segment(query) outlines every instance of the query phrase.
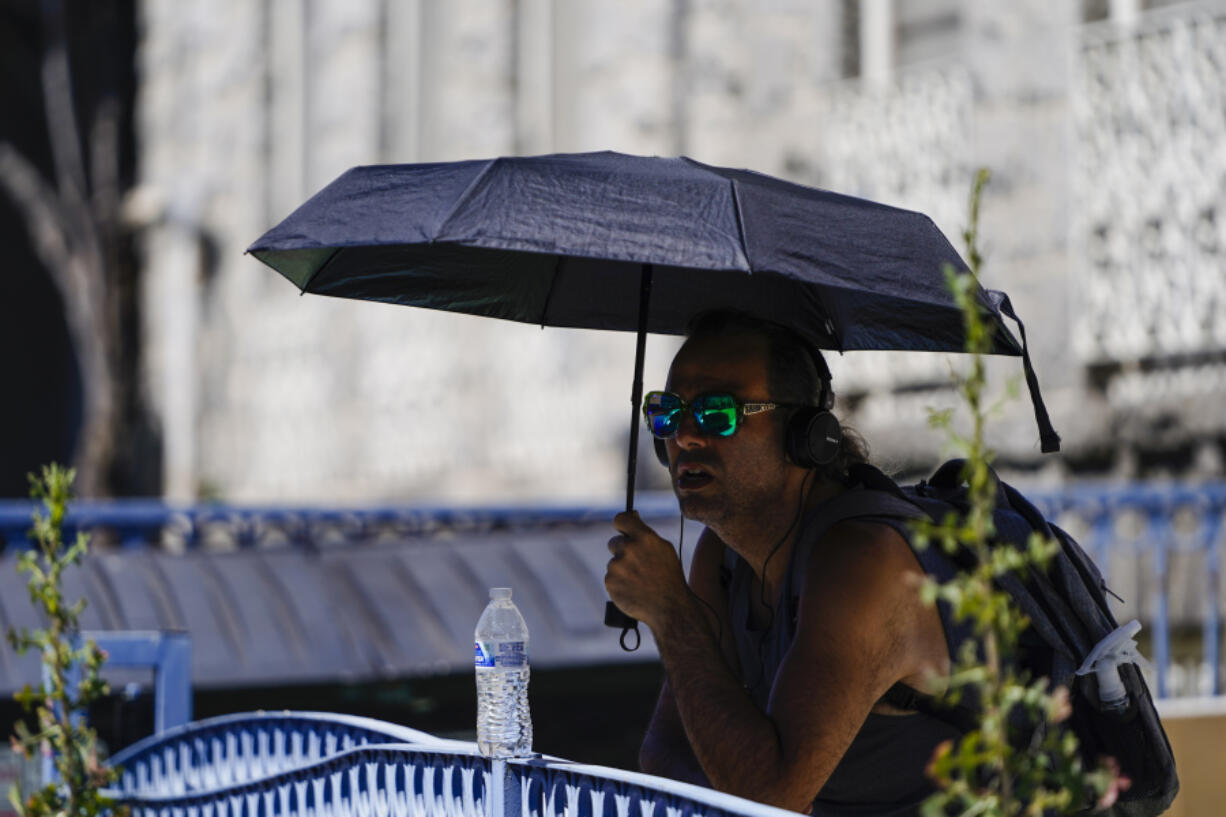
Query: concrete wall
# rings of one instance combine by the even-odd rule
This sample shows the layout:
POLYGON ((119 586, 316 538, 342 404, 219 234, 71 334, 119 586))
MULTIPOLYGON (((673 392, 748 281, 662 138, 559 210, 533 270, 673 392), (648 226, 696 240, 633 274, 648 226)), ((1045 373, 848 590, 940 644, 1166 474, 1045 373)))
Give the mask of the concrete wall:
MULTIPOLYGON (((951 237, 961 230, 971 173, 982 164, 995 172, 983 205, 984 284, 1008 291, 1025 321, 1045 397, 1067 446, 1064 458, 1041 458, 1028 401, 1011 401, 990 433, 1005 465, 1035 470, 1052 482, 1086 476, 1221 475, 1226 413, 1212 411, 1226 395, 1226 344, 1203 332, 1196 355, 1155 353, 1106 360, 1081 350, 1077 327, 1107 321, 1113 294, 1155 277, 1194 299, 1197 321, 1226 324, 1226 295, 1216 273, 1226 241, 1201 240, 1198 267, 1167 259, 1087 274, 1087 242, 1101 224, 1077 214, 1096 211, 1085 190, 1139 175, 1100 149, 1105 132, 1085 110, 1138 97, 1124 68, 1081 69, 1089 43, 1106 40, 1151 58, 1170 82, 1208 70, 1199 87, 1225 87, 1211 60, 1171 60, 1210 46, 1223 14, 1194 4, 1140 17, 1141 23, 1085 29, 1077 3, 976 3, 969 0, 770 0, 514 0, 260 0, 146 0, 142 6, 139 208, 145 228, 147 386, 161 415, 168 496, 220 495, 233 500, 369 501, 382 498, 609 497, 622 482, 631 358, 629 338, 523 327, 380 305, 305 298, 241 251, 304 198, 353 164, 602 149, 648 154, 686 153, 702 161, 743 166, 928 212, 951 237), (1089 155, 1107 159, 1096 179, 1081 172, 1089 155)), ((831 361, 846 418, 865 433, 883 465, 921 472, 948 453, 926 422, 927 410, 952 404, 947 357, 856 353, 831 361)), ((1225 222, 1219 190, 1196 199, 1203 213, 1162 227, 1167 244, 1225 222)), ((660 384, 675 343, 652 339, 647 382, 660 384)), ((1180 321, 1180 298, 1158 298, 1154 337, 1180 321)), ((1121 321, 1134 323, 1150 313, 1141 295, 1122 299, 1121 321)), ((1014 359, 993 362, 992 378, 1001 390, 1022 368, 1014 359)), ((1192 120, 1197 138, 1226 129, 1209 116, 1192 120)), ((1160 146, 1167 131, 1144 131, 1157 114, 1136 119, 1143 135, 1160 146)), ((1173 164, 1164 178, 1196 177, 1186 162, 1173 164)), ((1207 90, 1200 109, 1212 114, 1216 98, 1207 90)))
POLYGON ((1176 700, 1160 702, 1159 713, 1171 744, 1181 785, 1180 792, 1166 814, 1170 817, 1216 817, 1221 814, 1226 800, 1226 697, 1180 701, 1176 700))

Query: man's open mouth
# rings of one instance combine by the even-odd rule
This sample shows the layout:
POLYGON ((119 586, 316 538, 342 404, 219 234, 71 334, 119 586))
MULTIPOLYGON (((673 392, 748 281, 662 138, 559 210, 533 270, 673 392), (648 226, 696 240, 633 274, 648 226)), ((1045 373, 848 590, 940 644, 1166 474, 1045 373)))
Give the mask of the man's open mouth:
POLYGON ((676 485, 681 490, 696 490, 705 486, 714 480, 714 476, 704 468, 699 466, 683 465, 677 469, 676 485))

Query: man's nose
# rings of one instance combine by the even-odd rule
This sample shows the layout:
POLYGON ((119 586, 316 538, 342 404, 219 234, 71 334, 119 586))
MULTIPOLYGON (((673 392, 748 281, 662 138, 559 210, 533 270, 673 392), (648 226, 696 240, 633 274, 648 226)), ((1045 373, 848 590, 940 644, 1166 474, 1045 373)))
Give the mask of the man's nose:
POLYGON ((692 412, 687 410, 681 413, 681 418, 674 439, 679 447, 689 449, 705 445, 708 438, 702 433, 692 412))

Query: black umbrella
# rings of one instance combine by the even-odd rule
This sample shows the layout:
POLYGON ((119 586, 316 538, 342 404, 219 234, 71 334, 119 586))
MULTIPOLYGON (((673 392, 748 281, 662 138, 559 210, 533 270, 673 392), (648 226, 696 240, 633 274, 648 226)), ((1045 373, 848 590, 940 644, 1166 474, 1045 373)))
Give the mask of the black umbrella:
MULTIPOLYGON (((356 167, 342 175, 255 242, 248 251, 295 283, 304 292, 396 303, 552 326, 638 331, 627 484, 627 510, 632 507, 645 332, 683 334, 693 314, 729 306, 790 326, 821 349, 963 351, 963 321, 943 278, 946 265, 965 272, 966 266, 928 216, 747 171, 709 166, 684 158, 647 158, 604 152, 427 164, 356 167)), ((994 353, 1022 356, 1045 452, 1057 450, 1059 439, 1048 420, 1026 349, 1005 329, 1002 314, 1017 320, 1004 293, 978 290, 979 302, 995 320, 994 353)))

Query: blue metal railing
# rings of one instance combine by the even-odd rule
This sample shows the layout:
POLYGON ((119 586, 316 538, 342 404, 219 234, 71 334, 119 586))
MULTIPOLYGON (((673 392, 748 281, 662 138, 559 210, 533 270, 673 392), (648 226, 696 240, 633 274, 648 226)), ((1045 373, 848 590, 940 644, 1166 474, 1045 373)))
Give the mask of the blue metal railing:
POLYGON ((1150 606, 1153 612, 1150 623, 1156 672, 1156 693, 1159 698, 1167 697, 1172 659, 1168 582, 1171 557, 1182 554, 1200 556, 1203 572, 1201 576, 1204 605, 1202 612, 1202 661, 1209 671, 1208 694, 1221 694, 1221 580, 1222 522, 1226 512, 1226 484, 1211 483, 1195 487, 1182 485, 1113 487, 1075 486, 1063 492, 1033 495, 1037 506, 1049 517, 1060 522, 1079 523, 1089 534, 1080 534, 1084 546, 1101 569, 1110 585, 1109 557, 1113 551, 1124 551, 1139 563, 1148 558, 1152 575, 1150 606), (1121 520, 1131 516, 1133 531, 1122 530, 1121 520), (1182 515, 1184 524, 1176 524, 1182 515))
POLYGON ((261 712, 215 717, 163 731, 130 746, 113 756, 109 763, 124 770, 118 788, 124 796, 177 796, 195 792, 231 787, 305 767, 348 750, 371 744, 404 743, 443 749, 468 749, 470 744, 435 737, 422 731, 367 718, 319 712, 261 712))
MULTIPOLYGON (((82 631, 78 641, 93 642, 107 654, 106 666, 149 668, 154 672, 154 734, 165 733, 190 721, 192 710, 191 663, 191 638, 184 632, 128 631, 82 631)), ((44 782, 58 778, 53 757, 48 754, 41 757, 41 773, 44 782)), ((81 665, 76 664, 68 669, 68 681, 74 687, 80 683, 81 665)), ((44 690, 52 687, 50 668, 45 663, 42 667, 42 681, 44 690)), ((79 717, 79 713, 73 713, 73 719, 79 717)))
MULTIPOLYGON (((66 533, 85 530, 107 533, 123 548, 141 548, 160 545, 165 535, 177 536, 188 549, 203 544, 210 535, 216 535, 240 547, 259 545, 268 536, 302 545, 315 545, 340 539, 350 543, 368 541, 384 535, 426 536, 445 531, 510 530, 575 525, 607 520, 625 508, 611 505, 513 505, 472 507, 429 505, 404 505, 345 509, 306 507, 246 507, 217 504, 179 505, 146 499, 73 502, 65 522, 66 533)), ((0 499, 0 546, 22 549, 30 547, 31 512, 38 506, 29 500, 0 499)), ((677 516, 676 502, 670 494, 641 493, 635 505, 644 516, 677 516)))
POLYGON ((316 713, 286 713, 280 716, 242 715, 197 723, 178 733, 151 738, 110 761, 124 768, 123 785, 110 794, 131 807, 134 817, 284 817, 315 814, 336 817, 646 817, 661 815, 692 817, 792 817, 792 813, 692 785, 636 773, 539 756, 526 760, 495 761, 479 756, 473 744, 442 740, 389 724, 316 713), (267 733, 282 732, 281 752, 268 742, 263 757, 241 771, 248 755, 232 755, 234 777, 229 782, 178 771, 220 767, 207 756, 207 745, 234 746, 252 732, 267 733), (307 745, 312 734, 343 730, 355 742, 316 756, 295 755, 290 747, 307 745), (150 768, 155 758, 169 758, 158 779, 130 768, 150 768), (401 730, 408 734, 408 742, 392 742, 401 730), (361 743, 386 733, 384 743, 361 743))
MULTIPOLYGON (((1169 695, 1172 657, 1169 581, 1173 559, 1192 555, 1200 565, 1196 595, 1205 599, 1199 618, 1202 636, 1202 665, 1208 672, 1207 683, 1195 691, 1210 694, 1222 693, 1221 661, 1222 615, 1220 593, 1226 482, 1197 485, 1073 485, 1058 491, 1036 490, 1026 492, 1044 512, 1078 537, 1112 584, 1111 561, 1121 553, 1153 578, 1144 589, 1147 614, 1141 615, 1151 635, 1153 659, 1158 669, 1154 685, 1159 698, 1169 695)), ((621 508, 613 506, 563 506, 462 508, 431 506, 391 506, 365 509, 247 508, 219 505, 175 506, 151 500, 74 503, 67 527, 102 531, 126 548, 158 546, 168 537, 175 537, 188 549, 219 539, 241 548, 276 540, 310 548, 336 543, 357 544, 391 536, 402 538, 429 537, 453 531, 532 530, 605 523, 621 508)), ((25 547, 32 502, 0 500, 0 539, 9 548, 25 547)), ((676 516, 672 495, 642 494, 637 503, 644 516, 676 516)))
MULTIPOLYGON (((190 721, 192 716, 191 675, 191 636, 185 632, 135 631, 84 631, 81 635, 84 640, 93 641, 107 654, 106 667, 135 667, 152 669, 154 674, 154 733, 161 733, 190 721)), ((44 685, 48 685, 47 673, 44 668, 44 685)))

